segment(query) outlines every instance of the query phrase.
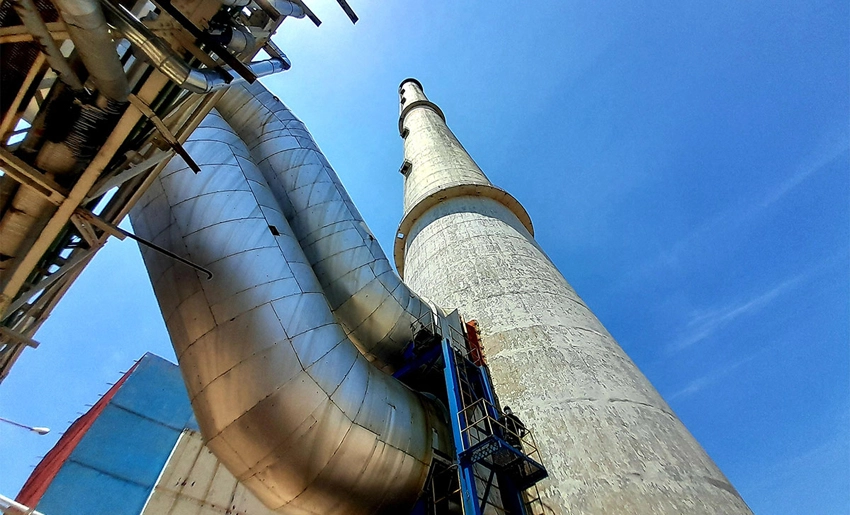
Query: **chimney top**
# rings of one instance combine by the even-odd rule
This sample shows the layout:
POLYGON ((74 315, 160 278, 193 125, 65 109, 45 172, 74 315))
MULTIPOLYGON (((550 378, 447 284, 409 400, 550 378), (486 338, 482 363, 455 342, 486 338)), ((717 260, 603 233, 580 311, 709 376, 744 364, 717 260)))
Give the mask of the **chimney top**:
POLYGON ((411 82, 415 84, 420 90, 420 91, 424 92, 424 89, 422 85, 417 79, 413 78, 406 78, 400 83, 399 88, 399 92, 401 92, 401 90, 405 83, 411 82))

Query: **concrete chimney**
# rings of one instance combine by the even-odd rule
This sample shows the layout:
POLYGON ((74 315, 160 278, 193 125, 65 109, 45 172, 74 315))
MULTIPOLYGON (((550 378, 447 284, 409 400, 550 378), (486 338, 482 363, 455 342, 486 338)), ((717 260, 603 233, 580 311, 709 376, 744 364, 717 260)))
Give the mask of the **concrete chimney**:
POLYGON ((420 83, 413 78, 401 82, 399 131, 404 141, 404 214, 394 250, 396 265, 411 288, 447 309, 458 308, 465 319, 477 319, 496 391, 502 405, 508 405, 534 432, 550 477, 539 485, 543 502, 554 513, 644 514, 751 513, 744 501, 663 399, 579 297, 534 240, 530 217, 515 198, 491 184, 451 131, 439 106, 428 100, 420 83))

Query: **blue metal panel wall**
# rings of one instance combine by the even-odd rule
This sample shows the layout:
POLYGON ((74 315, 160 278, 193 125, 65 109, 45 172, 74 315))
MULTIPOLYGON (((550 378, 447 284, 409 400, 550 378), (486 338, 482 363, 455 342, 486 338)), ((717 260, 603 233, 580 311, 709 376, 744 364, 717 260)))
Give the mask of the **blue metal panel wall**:
POLYGON ((186 427, 196 428, 190 404, 177 366, 152 354, 146 354, 79 443, 54 479, 37 506, 38 510, 53 515, 84 513, 94 515, 136 515, 140 512, 182 430, 186 427))

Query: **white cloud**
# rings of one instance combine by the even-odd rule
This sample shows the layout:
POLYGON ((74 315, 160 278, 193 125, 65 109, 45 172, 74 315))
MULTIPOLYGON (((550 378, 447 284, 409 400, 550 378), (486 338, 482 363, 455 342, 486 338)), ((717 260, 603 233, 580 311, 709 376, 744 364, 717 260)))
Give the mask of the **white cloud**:
POLYGON ((784 281, 776 286, 747 300, 731 302, 725 305, 705 310, 700 310, 693 312, 686 326, 685 333, 677 342, 670 346, 670 350, 675 351, 682 350, 699 342, 741 317, 746 316, 759 310, 781 295, 795 286, 811 273, 807 271, 784 281))
POLYGON ((752 355, 724 366, 691 381, 683 388, 664 397, 669 401, 695 394, 726 376, 745 364, 755 359, 763 350, 752 355))
POLYGON ((671 352, 681 351, 707 338, 740 318, 754 314, 804 281, 843 260, 847 255, 847 249, 841 247, 838 251, 820 260, 806 270, 783 281, 769 289, 745 300, 736 300, 712 308, 692 311, 682 331, 680 338, 669 346, 667 350, 671 352))

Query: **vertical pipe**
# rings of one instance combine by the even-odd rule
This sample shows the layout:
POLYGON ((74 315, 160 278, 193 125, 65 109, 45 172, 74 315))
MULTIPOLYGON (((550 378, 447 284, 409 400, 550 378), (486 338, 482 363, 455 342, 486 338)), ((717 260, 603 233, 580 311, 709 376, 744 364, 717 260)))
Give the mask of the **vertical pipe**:
POLYGON ((43 47, 48 62, 58 75, 60 80, 76 91, 83 91, 83 85, 72 70, 56 44, 41 16, 33 0, 15 0, 15 9, 24 24, 36 40, 43 47))

